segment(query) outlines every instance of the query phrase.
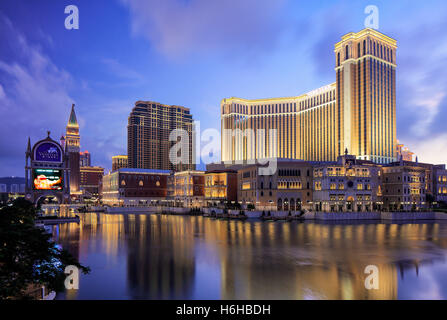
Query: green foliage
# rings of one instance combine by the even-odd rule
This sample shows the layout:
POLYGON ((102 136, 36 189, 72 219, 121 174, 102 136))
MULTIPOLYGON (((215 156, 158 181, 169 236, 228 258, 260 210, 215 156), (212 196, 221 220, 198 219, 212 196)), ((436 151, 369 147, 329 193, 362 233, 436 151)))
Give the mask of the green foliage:
POLYGON ((36 209, 33 204, 23 198, 19 198, 10 205, 5 206, 0 209, 0 299, 27 299, 25 291, 31 284, 40 285, 46 285, 49 290, 54 291, 60 291, 64 289, 64 281, 66 276, 64 273, 65 267, 69 265, 75 265, 84 273, 89 273, 89 268, 83 266, 69 253, 65 250, 58 248, 55 243, 51 241, 51 235, 46 233, 44 229, 36 227, 34 223, 36 216, 36 209))

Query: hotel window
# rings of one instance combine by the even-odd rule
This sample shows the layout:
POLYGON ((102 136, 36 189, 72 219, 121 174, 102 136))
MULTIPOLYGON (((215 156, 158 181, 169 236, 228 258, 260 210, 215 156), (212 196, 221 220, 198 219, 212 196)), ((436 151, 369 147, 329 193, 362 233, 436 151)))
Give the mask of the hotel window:
POLYGON ((344 190, 344 185, 345 184, 341 183, 338 185, 338 189, 340 190, 344 190))
POLYGON ((363 190, 363 184, 359 183, 358 185, 357 183, 357 190, 363 190))
POLYGON ((332 190, 335 190, 337 187, 335 183, 331 183, 330 185, 330 189, 332 190))
POLYGON ((337 66, 340 66, 340 53, 338 53, 337 56, 337 66))
POLYGON ((345 50, 345 60, 349 59, 349 49, 348 45, 346 45, 345 50))

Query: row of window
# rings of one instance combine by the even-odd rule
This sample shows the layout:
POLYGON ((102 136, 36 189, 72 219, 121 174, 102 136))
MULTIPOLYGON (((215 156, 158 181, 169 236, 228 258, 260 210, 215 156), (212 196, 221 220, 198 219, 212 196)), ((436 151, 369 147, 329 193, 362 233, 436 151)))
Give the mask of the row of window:
MULTIPOLYGON (((354 54, 354 48, 352 48, 353 55, 350 54, 351 49, 349 45, 345 45, 344 56, 344 61, 349 59, 355 56, 358 58, 367 54, 369 54, 391 63, 394 63, 393 53, 393 49, 387 46, 373 40, 368 40, 370 41, 363 40, 362 45, 358 42, 357 47, 356 54, 354 54), (368 43, 368 48, 367 46, 368 43)), ((339 51, 337 54, 337 66, 341 66, 341 56, 339 51)))
POLYGON ((291 112, 298 112, 333 101, 335 98, 335 91, 331 90, 323 94, 318 95, 302 101, 298 103, 294 102, 279 104, 257 105, 252 105, 232 104, 230 108, 230 113, 251 114, 249 115, 264 114, 282 113, 291 112))

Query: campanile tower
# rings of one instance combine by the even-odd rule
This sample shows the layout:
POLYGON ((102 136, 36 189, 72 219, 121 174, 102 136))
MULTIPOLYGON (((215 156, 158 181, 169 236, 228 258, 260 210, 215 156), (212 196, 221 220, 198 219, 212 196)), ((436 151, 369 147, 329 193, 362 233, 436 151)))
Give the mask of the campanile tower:
POLYGON ((80 188, 80 142, 79 127, 76 116, 74 108, 75 105, 73 103, 72 107, 66 130, 65 142, 69 157, 70 179, 70 190, 71 194, 79 192, 80 188))

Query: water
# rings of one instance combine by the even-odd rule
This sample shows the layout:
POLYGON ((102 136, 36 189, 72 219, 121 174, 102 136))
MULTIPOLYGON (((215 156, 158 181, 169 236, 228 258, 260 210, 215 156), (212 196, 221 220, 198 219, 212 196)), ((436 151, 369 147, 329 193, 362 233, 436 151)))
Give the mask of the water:
POLYGON ((58 294, 58 299, 447 299, 447 223, 384 224, 380 223, 336 224, 286 222, 228 221, 199 217, 152 215, 118 215, 87 213, 81 215, 81 224, 71 223, 54 227, 53 234, 57 241, 91 269, 91 274, 80 276, 80 289, 58 294), (379 290, 365 290, 365 268, 369 265, 376 265, 379 270, 379 290))

